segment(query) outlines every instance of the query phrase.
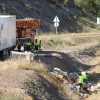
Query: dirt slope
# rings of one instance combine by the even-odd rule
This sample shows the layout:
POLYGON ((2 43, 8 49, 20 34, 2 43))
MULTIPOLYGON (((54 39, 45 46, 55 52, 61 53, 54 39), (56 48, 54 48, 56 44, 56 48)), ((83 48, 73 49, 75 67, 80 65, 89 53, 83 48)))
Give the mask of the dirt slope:
MULTIPOLYGON (((23 100, 25 97, 26 95, 26 99, 24 100, 28 100, 28 95, 30 96, 35 100, 65 100, 60 94, 57 90, 58 89, 49 82, 42 76, 35 72, 36 71, 26 70, 20 70, 9 69, 5 70, 0 70, 0 93, 6 94, 4 93, 10 93, 8 94, 14 93, 23 99, 20 100, 23 100)), ((1 95, 0 97, 1 99, 1 95)))
POLYGON ((70 72, 77 71, 82 68, 83 69, 87 70, 91 69, 94 64, 92 65, 90 61, 92 60, 95 55, 93 54, 97 51, 95 50, 98 50, 100 46, 100 43, 96 43, 92 44, 84 44, 86 45, 67 47, 67 49, 66 50, 56 51, 42 51, 39 53, 43 55, 37 56, 34 58, 37 60, 41 60, 41 62, 46 63, 44 64, 49 65, 47 66, 51 69, 55 67, 57 67, 65 71, 70 72), (53 56, 49 57, 45 57, 46 54, 50 54, 53 56))

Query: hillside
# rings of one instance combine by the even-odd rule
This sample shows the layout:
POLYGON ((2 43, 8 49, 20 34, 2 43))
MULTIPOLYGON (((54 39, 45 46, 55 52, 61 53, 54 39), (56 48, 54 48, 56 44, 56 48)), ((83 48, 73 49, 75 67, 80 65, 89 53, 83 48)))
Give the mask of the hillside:
POLYGON ((55 28, 53 24, 53 20, 56 15, 57 15, 60 20, 60 26, 58 28, 59 33, 64 32, 85 32, 96 31, 97 29, 96 21, 97 15, 97 13, 94 13, 93 10, 96 10, 89 7, 80 7, 80 6, 75 4, 74 0, 68 0, 68 2, 64 4, 63 0, 59 2, 56 4, 54 4, 53 0, 15 0, 0 0, 0 13, 1 15, 5 14, 9 15, 8 14, 16 15, 17 19, 20 19, 28 17, 37 18, 41 19, 41 25, 39 29, 37 30, 40 32, 46 32, 55 31, 55 28))

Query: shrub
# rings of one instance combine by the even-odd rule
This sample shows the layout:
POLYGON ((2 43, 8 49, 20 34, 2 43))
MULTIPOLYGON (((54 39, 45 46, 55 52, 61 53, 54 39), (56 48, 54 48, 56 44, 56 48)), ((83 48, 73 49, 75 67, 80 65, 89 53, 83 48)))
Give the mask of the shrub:
POLYGON ((27 4, 25 4, 25 8, 28 10, 32 9, 31 8, 31 5, 27 4))
POLYGON ((84 0, 86 1, 82 0, 74 0, 75 5, 79 6, 80 7, 88 6, 89 4, 89 0, 84 0))
POLYGON ((52 2, 56 5, 59 3, 59 0, 49 0, 52 2))
POLYGON ((69 0, 64 0, 64 4, 66 4, 68 1, 69 0))
POLYGON ((98 10, 98 16, 100 16, 100 10, 98 10))

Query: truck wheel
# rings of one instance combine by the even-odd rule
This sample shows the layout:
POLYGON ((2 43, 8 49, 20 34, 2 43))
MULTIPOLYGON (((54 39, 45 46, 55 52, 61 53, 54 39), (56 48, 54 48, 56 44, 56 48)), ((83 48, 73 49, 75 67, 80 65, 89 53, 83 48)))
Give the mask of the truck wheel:
POLYGON ((3 57, 3 51, 4 50, 0 51, 0 59, 4 58, 3 57))
POLYGON ((3 55, 4 60, 5 59, 10 57, 10 49, 8 48, 4 50, 3 55))
POLYGON ((9 58, 10 57, 11 49, 12 48, 8 48, 7 51, 7 58, 9 58))

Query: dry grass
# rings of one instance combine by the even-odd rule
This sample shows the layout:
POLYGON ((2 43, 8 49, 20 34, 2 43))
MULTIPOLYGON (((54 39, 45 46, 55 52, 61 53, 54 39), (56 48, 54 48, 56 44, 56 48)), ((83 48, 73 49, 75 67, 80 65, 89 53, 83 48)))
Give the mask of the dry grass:
POLYGON ((95 54, 96 56, 100 56, 100 50, 97 50, 95 54))
MULTIPOLYGON (((0 100, 24 100, 22 98, 15 94, 6 94, 8 93, 2 94, 1 92, 0 96, 0 100)), ((28 99, 31 100, 33 99, 28 99)))
POLYGON ((73 40, 71 38, 67 38, 67 39, 63 37, 61 39, 61 36, 51 35, 47 36, 41 36, 37 38, 40 40, 42 40, 42 48, 44 49, 48 48, 49 49, 53 49, 51 48, 58 50, 64 48, 66 46, 74 46, 75 45, 73 40))
POLYGON ((30 96, 26 95, 22 95, 24 96, 22 97, 14 93, 2 93, 4 94, 0 93, 0 100, 35 100, 30 96))
POLYGON ((98 42, 100 41, 100 38, 98 37, 75 37, 71 34, 68 35, 68 36, 64 34, 65 35, 46 35, 38 36, 35 38, 39 38, 37 39, 42 40, 42 48, 44 49, 48 49, 46 48, 51 49, 52 49, 52 48, 56 50, 62 49, 63 48, 67 46, 74 46, 84 44, 98 42))
MULTIPOLYGON (((37 72, 43 76, 44 77, 45 75, 45 77, 49 82, 49 79, 51 83, 52 77, 51 79, 49 74, 49 77, 47 73, 46 74, 46 69, 44 64, 34 61, 30 63, 24 59, 20 59, 20 60, 15 59, 9 60, 9 59, 2 62, 0 62, 0 70, 10 69, 8 68, 12 69, 21 70, 33 70, 37 72)), ((20 98, 18 97, 14 94, 15 95, 11 94, 2 94, 0 97, 2 98, 0 100, 35 100, 31 97, 26 95, 24 95, 24 96, 20 98), (8 95, 8 99, 7 98, 8 95)), ((36 78, 39 76, 35 76, 36 78)))
POLYGON ((93 58, 90 63, 95 65, 95 66, 91 68, 91 72, 100 73, 99 66, 100 68, 100 56, 96 57, 93 57, 93 58))
POLYGON ((5 69, 10 68, 17 69, 21 69, 25 70, 23 69, 27 70, 31 70, 44 71, 45 70, 44 65, 39 63, 35 61, 30 63, 30 62, 24 59, 18 59, 20 60, 16 59, 11 59, 13 60, 6 60, 2 62, 0 62, 0 69, 5 69))
POLYGON ((91 69, 91 71, 96 73, 100 73, 100 69, 99 71, 100 65, 98 65, 94 67, 91 69))
POLYGON ((63 86, 64 95, 67 95, 68 98, 66 99, 71 100, 80 100, 78 99, 79 97, 77 96, 79 95, 70 90, 69 86, 70 87, 71 86, 64 84, 66 85, 62 84, 63 86))
MULTIPOLYGON (((71 92, 70 91, 69 87, 65 86, 64 85, 60 79, 54 76, 50 73, 46 71, 46 67, 43 63, 35 62, 36 61, 29 63, 25 60, 23 59, 19 59, 21 60, 7 60, 3 62, 0 62, 0 69, 6 69, 9 68, 16 69, 20 70, 18 69, 25 70, 35 70, 36 71, 42 76, 49 82, 55 86, 60 93, 66 97, 66 94, 68 98, 71 98, 70 100, 77 100, 77 99, 72 99, 72 98, 73 93, 71 92)), ((33 100, 30 96, 24 96, 24 99, 23 98, 21 99, 16 99, 19 97, 14 96, 15 99, 12 99, 13 97, 13 95, 12 94, 8 94, 8 96, 10 99, 5 99, 6 98, 6 95, 2 95, 2 98, 4 98, 4 99, 0 99, 1 100, 33 100)), ((75 98, 76 96, 75 97, 73 96, 75 98)))
POLYGON ((17 60, 13 59, 11 60, 7 60, 3 62, 0 62, 0 68, 1 70, 4 69, 12 68, 13 69, 29 70, 33 70, 36 71, 44 77, 51 83, 55 85, 58 84, 58 79, 52 75, 48 72, 47 73, 46 66, 46 65, 42 63, 34 61, 30 63, 24 59, 17 60))
POLYGON ((93 94, 88 97, 90 98, 86 100, 100 100, 100 93, 96 94, 93 94))

